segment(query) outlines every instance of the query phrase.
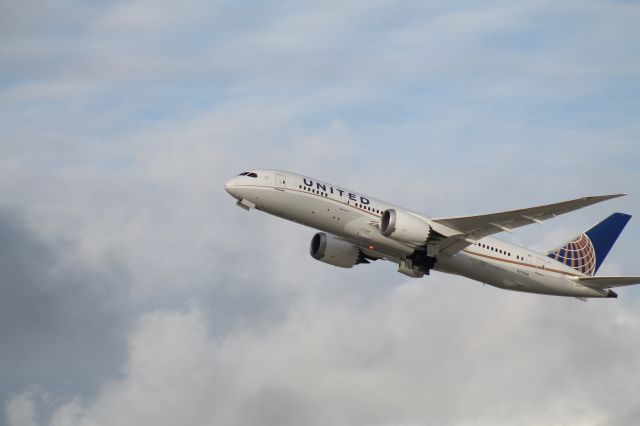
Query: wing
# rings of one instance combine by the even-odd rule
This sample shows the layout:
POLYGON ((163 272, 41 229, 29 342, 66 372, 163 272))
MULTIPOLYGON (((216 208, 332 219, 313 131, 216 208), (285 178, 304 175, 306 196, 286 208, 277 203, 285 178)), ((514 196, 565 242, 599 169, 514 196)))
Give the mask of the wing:
POLYGON ((596 277, 570 277, 571 280, 588 287, 599 289, 605 289, 613 287, 618 287, 637 284, 640 284, 640 277, 626 276, 600 276, 596 277))
POLYGON ((434 230, 445 237, 438 241, 438 252, 451 255, 461 250, 478 239, 503 231, 509 232, 516 228, 534 223, 540 223, 545 220, 597 203, 622 196, 627 194, 609 194, 611 195, 589 196, 562 202, 515 210, 471 216, 429 219, 435 225, 434 230))

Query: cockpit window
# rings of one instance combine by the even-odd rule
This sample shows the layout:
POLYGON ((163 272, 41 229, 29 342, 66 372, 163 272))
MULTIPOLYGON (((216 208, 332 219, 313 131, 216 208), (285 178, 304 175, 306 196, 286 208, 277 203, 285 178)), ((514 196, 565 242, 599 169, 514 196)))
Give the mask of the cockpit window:
POLYGON ((238 175, 239 176, 246 176, 254 178, 256 178, 259 176, 254 172, 244 172, 238 175))

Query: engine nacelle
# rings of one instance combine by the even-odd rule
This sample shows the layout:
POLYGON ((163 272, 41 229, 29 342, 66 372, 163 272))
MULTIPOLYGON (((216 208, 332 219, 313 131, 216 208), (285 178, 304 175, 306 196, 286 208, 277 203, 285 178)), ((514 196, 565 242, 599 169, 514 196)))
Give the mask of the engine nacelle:
POLYGON ((409 213, 392 209, 384 210, 380 223, 380 231, 384 236, 406 243, 419 246, 425 245, 431 236, 431 226, 423 220, 409 213))
POLYGON ((361 253, 358 247, 348 242, 331 235, 324 233, 316 233, 311 241, 310 248, 310 255, 317 260, 336 266, 346 268, 351 268, 356 264, 361 263, 361 253))

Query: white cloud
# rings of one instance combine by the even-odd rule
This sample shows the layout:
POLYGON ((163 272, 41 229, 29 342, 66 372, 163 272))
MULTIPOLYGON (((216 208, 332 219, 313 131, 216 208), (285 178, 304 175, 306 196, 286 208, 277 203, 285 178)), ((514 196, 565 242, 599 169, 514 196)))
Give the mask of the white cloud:
POLYGON ((9 399, 6 404, 6 418, 9 426, 37 426, 36 403, 34 397, 37 389, 30 389, 9 399))
MULTIPOLYGON (((59 424, 78 425, 143 424, 373 424, 616 424, 637 411, 633 394, 623 391, 636 385, 640 372, 640 365, 636 357, 638 341, 628 338, 640 332, 636 315, 637 303, 613 305, 603 300, 587 305, 573 300, 502 293, 488 288, 466 286, 438 275, 430 284, 415 280, 366 303, 336 301, 294 306, 283 321, 266 329, 259 324, 249 324, 221 338, 210 335, 204 314, 195 305, 183 312, 160 311, 143 316, 130 336, 129 357, 122 376, 104 387, 95 400, 80 405, 77 400, 58 406, 52 416, 59 424), (474 298, 475 304, 458 303, 466 297, 474 298)), ((31 407, 29 398, 18 396, 9 405, 31 407)))
POLYGON ((13 12, 17 20, 65 22, 68 26, 39 24, 48 40, 14 29, 12 41, 0 46, 19 74, 38 76, 18 84, 5 96, 4 101, 33 100, 39 99, 65 101, 65 96, 86 98, 130 89, 129 82, 139 88, 152 82, 165 87, 190 80, 207 81, 220 89, 292 97, 320 97, 326 89, 332 93, 350 92, 358 95, 357 102, 393 97, 397 91, 423 86, 427 79, 462 96, 482 98, 568 100, 593 93, 610 74, 629 76, 640 66, 626 48, 638 36, 633 21, 640 12, 632 5, 581 2, 560 7, 552 2, 509 3, 497 2, 477 8, 450 5, 383 2, 351 3, 285 3, 273 8, 255 3, 250 9, 226 2, 200 3, 147 2, 143 0, 103 6, 65 7, 77 11, 61 20, 62 9, 51 5, 39 15, 26 7, 13 12))

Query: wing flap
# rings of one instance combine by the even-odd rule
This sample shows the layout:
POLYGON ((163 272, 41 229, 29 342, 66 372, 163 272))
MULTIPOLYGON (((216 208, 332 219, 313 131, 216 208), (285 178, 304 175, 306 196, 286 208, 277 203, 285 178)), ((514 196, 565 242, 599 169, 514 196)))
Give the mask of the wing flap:
POLYGON ((629 285, 640 284, 640 276, 599 276, 597 277, 570 277, 571 280, 587 287, 598 289, 605 289, 615 287, 627 286, 629 285))

